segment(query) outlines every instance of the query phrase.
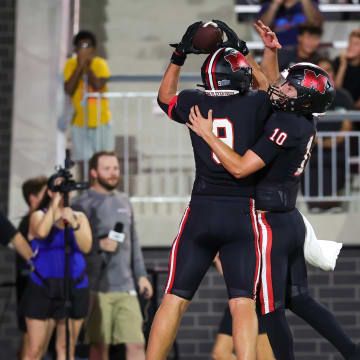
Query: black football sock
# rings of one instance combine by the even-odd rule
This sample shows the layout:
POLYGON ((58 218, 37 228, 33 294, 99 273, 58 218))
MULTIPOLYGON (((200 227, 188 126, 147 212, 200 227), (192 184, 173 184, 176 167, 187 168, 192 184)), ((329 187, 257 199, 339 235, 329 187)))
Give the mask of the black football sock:
POLYGON ((356 346, 345 333, 335 317, 328 309, 316 301, 307 294, 301 294, 290 299, 289 309, 304 320, 325 338, 343 355, 345 359, 350 359, 354 354, 356 350, 356 346))
POLYGON ((267 333, 274 355, 277 360, 294 360, 293 340, 291 331, 288 324, 286 319, 284 310, 277 310, 267 314, 259 317, 259 321, 261 321, 263 326, 267 333))

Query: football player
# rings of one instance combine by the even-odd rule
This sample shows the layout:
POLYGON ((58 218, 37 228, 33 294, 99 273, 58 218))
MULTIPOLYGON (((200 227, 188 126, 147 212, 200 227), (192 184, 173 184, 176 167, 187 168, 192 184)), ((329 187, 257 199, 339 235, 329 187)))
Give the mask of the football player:
MULTIPOLYGON (((180 320, 218 251, 223 264, 224 278, 226 283, 233 322, 234 345, 238 359, 256 360, 256 342, 258 327, 254 300, 260 273, 260 263, 255 214, 253 199, 256 181, 251 165, 248 170, 249 176, 245 179, 237 179, 224 169, 218 158, 203 139, 190 130, 196 169, 196 174, 190 203, 185 212, 171 250, 169 268, 169 274, 164 297, 153 321, 146 356, 148 360, 164 360, 175 338, 180 320)), ((173 54, 162 81, 158 94, 158 103, 171 119, 181 124, 186 124, 191 106, 198 104, 203 112, 216 108, 217 116, 213 124, 213 131, 239 153, 244 154, 245 149, 254 144, 263 130, 264 124, 271 110, 271 105, 266 90, 269 85, 256 64, 253 69, 248 65, 254 62, 244 42, 240 41, 234 33, 228 33, 228 41, 224 43, 222 48, 209 55, 202 66, 201 73, 206 91, 185 90, 176 95, 181 67, 184 63, 187 53, 198 53, 192 46, 191 40, 201 23, 195 23, 189 27, 173 54), (259 91, 250 91, 252 73, 260 87, 259 91), (238 138, 237 134, 241 134, 241 142, 238 138)))
MULTIPOLYGON (((299 63, 290 68, 287 74, 277 86, 271 86, 269 91, 275 111, 266 123, 264 132, 255 145, 249 148, 243 156, 235 151, 213 134, 212 127, 213 117, 217 117, 216 109, 208 111, 208 119, 202 118, 199 107, 192 107, 189 117, 191 124, 186 125, 206 141, 221 163, 234 177, 240 179, 246 177, 250 166, 255 171, 261 170, 261 177, 256 189, 256 203, 262 261, 260 297, 263 315, 261 320, 266 328, 276 359, 281 360, 294 360, 291 332, 286 321, 284 310, 287 305, 296 314, 305 320, 338 348, 344 358, 354 360, 360 358, 360 349, 345 334, 332 314, 324 307, 313 300, 308 293, 306 268, 303 250, 305 229, 302 217, 295 207, 299 184, 299 179, 309 159, 316 131, 315 120, 312 113, 324 113, 333 100, 335 89, 327 73, 317 66, 307 63, 299 63)), ((270 29, 260 24, 257 29, 262 36, 270 33, 270 29)), ((277 49, 265 47, 264 59, 277 49)), ((268 73, 268 78, 275 77, 273 73, 268 73)))

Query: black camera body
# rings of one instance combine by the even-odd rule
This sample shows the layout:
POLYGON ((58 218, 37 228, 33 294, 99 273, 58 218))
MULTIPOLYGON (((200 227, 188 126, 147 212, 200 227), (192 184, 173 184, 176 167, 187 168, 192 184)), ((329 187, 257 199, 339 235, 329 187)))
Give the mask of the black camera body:
POLYGON ((51 176, 48 181, 48 189, 54 192, 68 193, 74 190, 83 190, 89 188, 89 182, 77 182, 71 178, 74 176, 71 174, 70 169, 74 166, 74 162, 70 159, 70 151, 67 149, 66 151, 65 164, 64 168, 60 167, 57 168, 57 172, 51 176), (62 178, 64 180, 59 184, 55 184, 58 178, 62 178))

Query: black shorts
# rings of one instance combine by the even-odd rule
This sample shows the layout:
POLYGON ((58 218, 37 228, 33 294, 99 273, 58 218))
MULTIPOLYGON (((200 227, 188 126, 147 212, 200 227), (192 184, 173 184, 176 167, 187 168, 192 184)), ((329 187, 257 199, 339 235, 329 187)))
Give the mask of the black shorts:
MULTIPOLYGON (((51 318, 59 320, 66 317, 65 301, 63 297, 53 298, 49 297, 49 295, 46 286, 41 286, 31 280, 29 281, 21 302, 21 315, 25 317, 37 319, 46 319, 51 318)), ((89 292, 88 288, 83 288, 77 289, 71 286, 70 293, 71 307, 69 310, 69 318, 76 319, 80 319, 86 317, 88 313, 89 299, 89 292)))
MULTIPOLYGON (((224 313, 220 323, 218 333, 227 335, 232 336, 232 318, 229 306, 227 306, 224 311, 224 313)), ((266 333, 266 331, 263 323, 261 320, 262 317, 258 315, 258 321, 259 319, 258 326, 258 333, 261 334, 266 333)))
POLYGON ((301 215, 297 209, 288 212, 280 213, 273 212, 259 213, 257 215, 262 260, 260 293, 261 313, 266 314, 278 309, 284 309, 286 305, 287 296, 293 296, 307 291, 307 273, 304 255, 305 226, 301 215))
POLYGON ((178 232, 171 249, 169 265, 169 274, 165 292, 190 300, 193 296, 218 251, 222 265, 229 298, 245 297, 254 299, 259 278, 260 264, 258 242, 258 236, 256 226, 256 216, 254 206, 254 201, 248 198, 205 196, 193 196, 190 204, 187 208, 180 224, 178 232))

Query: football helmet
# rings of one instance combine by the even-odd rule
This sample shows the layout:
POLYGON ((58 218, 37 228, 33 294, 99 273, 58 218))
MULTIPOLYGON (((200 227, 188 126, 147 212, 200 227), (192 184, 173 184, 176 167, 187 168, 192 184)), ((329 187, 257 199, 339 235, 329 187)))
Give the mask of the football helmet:
POLYGON ((238 51, 232 48, 220 48, 208 56, 201 68, 201 74, 203 85, 206 90, 236 90, 240 93, 246 93, 250 88, 252 77, 252 70, 245 57, 238 51))
POLYGON ((275 108, 302 114, 324 113, 330 107, 335 95, 335 88, 329 75, 325 70, 311 63, 304 63, 306 62, 296 64, 283 72, 281 78, 277 84, 279 86, 270 86, 268 93, 269 93, 272 103, 275 108), (285 83, 289 83, 294 86, 297 91, 297 96, 293 98, 288 96, 281 91, 280 87, 285 83))

